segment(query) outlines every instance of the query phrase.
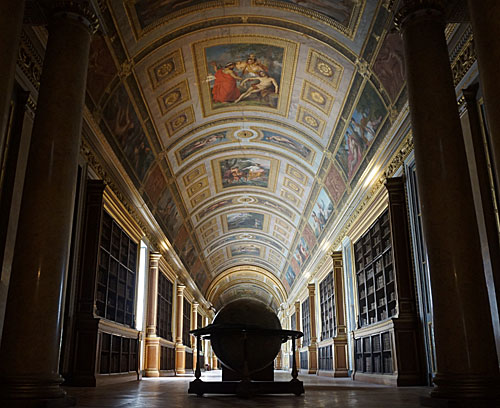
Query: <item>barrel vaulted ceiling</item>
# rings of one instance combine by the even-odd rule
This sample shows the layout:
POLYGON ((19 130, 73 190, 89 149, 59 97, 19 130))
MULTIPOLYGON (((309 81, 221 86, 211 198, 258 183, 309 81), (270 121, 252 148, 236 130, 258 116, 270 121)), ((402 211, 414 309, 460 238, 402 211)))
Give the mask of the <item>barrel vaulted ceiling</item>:
POLYGON ((270 271, 288 292, 323 243, 330 225, 341 210, 405 100, 403 88, 404 68, 399 34, 390 32, 390 1, 362 0, 314 0, 309 1, 247 0, 176 1, 160 0, 109 0, 102 8, 107 36, 95 36, 92 44, 88 84, 87 106, 133 182, 199 288, 203 293, 222 272, 240 265, 251 265, 270 271))

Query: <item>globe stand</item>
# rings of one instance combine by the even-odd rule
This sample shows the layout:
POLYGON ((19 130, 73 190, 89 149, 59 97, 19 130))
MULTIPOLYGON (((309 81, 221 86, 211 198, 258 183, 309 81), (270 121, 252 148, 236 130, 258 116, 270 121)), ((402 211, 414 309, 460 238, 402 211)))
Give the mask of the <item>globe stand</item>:
POLYGON ((210 325, 203 328, 190 331, 192 335, 196 336, 197 344, 197 360, 195 372, 196 379, 190 383, 188 393, 200 396, 204 394, 235 394, 241 397, 246 398, 256 395, 263 394, 294 394, 298 396, 304 393, 303 382, 297 379, 298 373, 295 355, 295 343, 297 339, 303 336, 302 332, 298 331, 275 329, 265 329, 247 325, 210 325), (202 338, 210 340, 212 335, 234 334, 235 333, 243 333, 243 369, 239 373, 242 379, 238 381, 205 382, 201 380, 200 355, 201 343, 202 338), (252 356, 247 356, 247 343, 249 334, 280 337, 282 344, 291 339, 292 345, 292 380, 288 382, 266 381, 252 381, 248 361, 252 356))

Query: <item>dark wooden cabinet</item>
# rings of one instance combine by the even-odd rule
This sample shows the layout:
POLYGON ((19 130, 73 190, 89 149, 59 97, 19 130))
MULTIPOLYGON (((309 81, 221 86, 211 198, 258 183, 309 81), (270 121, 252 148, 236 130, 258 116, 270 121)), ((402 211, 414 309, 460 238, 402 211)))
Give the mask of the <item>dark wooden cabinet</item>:
POLYGON ((101 236, 99 251, 99 259, 96 288, 96 314, 109 320, 132 327, 134 323, 137 252, 137 246, 110 216, 107 212, 103 211, 102 219, 101 236))
POLYGON ((158 289, 157 316, 157 335, 165 340, 172 341, 172 307, 173 283, 161 272, 159 272, 158 289))
POLYGON ((356 339, 354 346, 355 362, 356 372, 380 374, 394 374, 392 354, 391 333, 388 331, 356 339))
POLYGON ((359 312, 358 317, 358 327, 363 327, 384 320, 397 314, 397 302, 392 253, 392 249, 388 210, 386 210, 375 222, 370 228, 354 245, 359 312))
POLYGON ((306 298, 302 303, 301 307, 302 313, 302 330, 304 334, 303 337, 302 343, 302 347, 310 346, 311 342, 311 338, 310 315, 310 305, 309 298, 306 298))
POLYGON ((357 328, 354 332, 354 356, 355 364, 354 379, 396 385, 419 385, 424 383, 422 359, 422 338, 419 330, 415 296, 414 276, 411 259, 411 252, 404 182, 402 177, 387 179, 386 184, 389 201, 388 207, 354 244, 355 271, 358 306, 357 317, 357 328))
POLYGON ((135 328, 136 273, 138 261, 138 245, 105 209, 105 199, 106 185, 101 181, 90 180, 87 184, 84 223, 82 241, 82 248, 77 277, 76 312, 71 355, 71 367, 66 379, 70 385, 93 386, 104 383, 136 378, 138 374, 139 348, 139 332, 135 328))
POLYGON ((329 345, 323 346, 318 348, 318 366, 319 370, 326 371, 333 371, 333 348, 331 344, 329 345))
POLYGON ((320 339, 323 340, 329 339, 334 337, 336 331, 335 312, 335 304, 333 280, 333 272, 329 272, 327 276, 320 282, 319 287, 320 296, 321 330, 321 335, 320 339))

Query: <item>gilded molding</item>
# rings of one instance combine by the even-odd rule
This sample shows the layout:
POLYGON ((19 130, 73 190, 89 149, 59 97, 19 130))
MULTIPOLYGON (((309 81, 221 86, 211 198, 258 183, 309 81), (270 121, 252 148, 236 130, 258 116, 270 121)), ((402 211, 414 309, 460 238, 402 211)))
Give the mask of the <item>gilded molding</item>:
POLYGON ((133 62, 134 61, 128 60, 121 64, 118 74, 119 78, 123 80, 124 79, 125 79, 132 73, 133 65, 134 65, 133 62))
POLYGON ((451 67, 453 76, 454 86, 457 86, 460 81, 461 81, 477 59, 475 51, 472 32, 472 28, 470 26, 469 28, 464 34, 464 35, 457 46, 453 51, 451 61, 452 59, 451 67))
POLYGON ((38 54, 35 49, 31 41, 24 31, 21 31, 21 37, 20 46, 18 50, 18 55, 17 64, 21 69, 22 71, 37 90, 39 89, 40 84, 40 80, 43 62, 42 58, 38 54))
POLYGON ((87 163, 98 175, 101 179, 105 181, 106 183, 129 214, 131 216, 148 239, 152 246, 156 248, 160 247, 157 241, 148 230, 147 226, 144 224, 123 194, 113 181, 97 158, 86 140, 82 139, 80 150, 81 154, 84 156, 87 163))
POLYGON ((360 18, 364 10, 365 2, 357 2, 357 3, 352 13, 348 26, 346 26, 320 12, 315 11, 293 3, 276 1, 277 0, 252 0, 252 6, 264 6, 283 9, 294 12, 328 25, 344 35, 349 39, 353 39, 358 29, 361 18, 360 18))
MULTIPOLYGON (((392 176, 400 167, 413 149, 413 138, 411 132, 406 138, 398 152, 394 155, 392 159, 385 169, 383 176, 381 176, 373 186, 361 204, 357 208, 344 226, 331 246, 329 253, 332 253, 340 244, 347 234, 351 227, 363 213, 365 208, 372 198, 384 184, 386 179, 392 176)), ((318 268, 314 271, 318 270, 318 268)))
POLYGON ((35 116, 37 105, 36 101, 33 99, 32 95, 30 95, 26 103, 25 108, 26 111, 33 119, 35 116))
POLYGON ((369 63, 366 61, 362 59, 357 59, 356 62, 356 66, 359 73, 365 78, 370 78, 372 72, 371 71, 369 67, 369 63))
POLYGON ((383 0, 382 3, 382 7, 386 8, 388 12, 393 12, 395 6, 396 0, 383 0))
POLYGON ((317 275, 321 270, 327 261, 331 261, 332 251, 327 251, 327 252, 318 263, 315 268, 312 274, 310 275, 313 277, 317 275))

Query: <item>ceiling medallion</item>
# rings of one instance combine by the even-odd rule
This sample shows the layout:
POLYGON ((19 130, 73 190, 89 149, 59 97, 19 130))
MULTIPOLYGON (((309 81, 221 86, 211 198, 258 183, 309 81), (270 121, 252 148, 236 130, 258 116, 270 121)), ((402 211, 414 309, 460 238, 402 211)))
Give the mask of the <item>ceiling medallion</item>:
POLYGON ((320 61, 317 65, 317 68, 320 72, 322 74, 325 76, 330 77, 333 75, 333 71, 331 67, 327 64, 324 62, 320 61))
POLYGON ((248 139, 256 135, 252 131, 247 129, 243 129, 236 133, 236 137, 242 139, 248 139))
POLYGON ((239 197, 236 201, 243 204, 249 204, 257 202, 257 200, 255 198, 247 196, 242 196, 244 197, 239 197))
POLYGON ((185 123, 187 119, 186 116, 183 115, 178 117, 174 120, 173 125, 176 127, 180 126, 185 123))
POLYGON ((316 119, 311 116, 308 115, 304 117, 304 121, 308 124, 313 127, 318 127, 318 123, 316 119))
POLYGON ((311 96, 313 100, 314 101, 320 104, 324 104, 325 102, 325 97, 320 93, 316 91, 311 91, 311 96))
POLYGON ((176 91, 173 92, 165 97, 164 101, 166 106, 168 107, 173 104, 179 100, 181 96, 180 92, 176 91))
POLYGON ((166 62, 158 68, 157 72, 159 77, 163 77, 168 75, 172 71, 174 67, 172 63, 170 62, 166 62))
POLYGON ((254 235, 246 233, 242 234, 237 235, 237 239, 241 240, 245 240, 254 239, 255 237, 254 235))

